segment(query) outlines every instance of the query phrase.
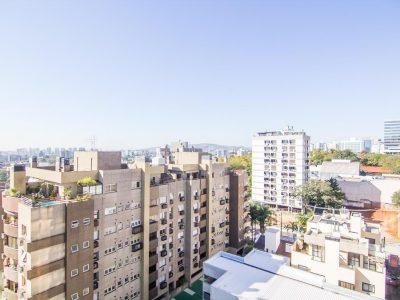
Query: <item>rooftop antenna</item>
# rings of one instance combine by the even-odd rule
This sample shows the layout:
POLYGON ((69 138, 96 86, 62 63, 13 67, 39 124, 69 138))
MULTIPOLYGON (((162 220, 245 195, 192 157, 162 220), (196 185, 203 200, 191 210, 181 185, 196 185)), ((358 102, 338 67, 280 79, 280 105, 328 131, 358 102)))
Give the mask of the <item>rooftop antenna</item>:
POLYGON ((90 146, 90 150, 92 150, 92 151, 96 149, 96 136, 92 136, 88 139, 90 146))

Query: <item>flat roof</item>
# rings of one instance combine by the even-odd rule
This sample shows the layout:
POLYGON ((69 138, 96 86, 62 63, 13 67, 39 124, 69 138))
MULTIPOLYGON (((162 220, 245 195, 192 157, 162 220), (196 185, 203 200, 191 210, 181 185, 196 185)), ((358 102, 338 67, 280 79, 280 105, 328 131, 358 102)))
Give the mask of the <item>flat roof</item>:
POLYGON ((223 290, 239 299, 262 299, 275 300, 298 299, 316 299, 321 300, 325 299, 334 300, 357 299, 357 300, 366 299, 379 299, 374 297, 335 286, 326 283, 324 277, 298 269, 291 267, 287 265, 287 258, 257 250, 252 250, 246 257, 242 257, 224 252, 219 252, 204 263, 204 272, 207 276, 207 268, 216 268, 226 272, 211 284, 211 288, 215 288, 223 290))

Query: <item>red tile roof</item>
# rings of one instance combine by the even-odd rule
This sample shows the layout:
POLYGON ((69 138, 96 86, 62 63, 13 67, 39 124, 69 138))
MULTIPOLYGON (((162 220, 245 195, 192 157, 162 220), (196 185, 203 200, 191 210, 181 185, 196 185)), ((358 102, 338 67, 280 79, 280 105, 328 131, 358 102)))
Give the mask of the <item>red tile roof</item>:
POLYGON ((375 173, 384 174, 388 174, 392 173, 390 169, 385 168, 377 166, 360 166, 360 171, 363 171, 367 173, 375 173))

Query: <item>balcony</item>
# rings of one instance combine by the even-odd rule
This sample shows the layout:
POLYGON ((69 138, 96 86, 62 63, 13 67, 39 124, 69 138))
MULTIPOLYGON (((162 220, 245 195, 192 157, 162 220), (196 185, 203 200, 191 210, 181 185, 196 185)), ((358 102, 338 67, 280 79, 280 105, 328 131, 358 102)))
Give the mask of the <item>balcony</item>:
POLYGON ((149 242, 149 249, 152 250, 156 248, 157 248, 158 244, 158 240, 156 237, 155 239, 151 239, 149 242))
POLYGON ((195 212, 196 214, 199 213, 199 209, 197 208, 195 208, 194 210, 194 214, 195 212))
POLYGON ((220 229, 221 228, 225 227, 225 222, 221 222, 219 225, 220 229))
POLYGON ((143 227, 142 225, 139 225, 132 227, 132 234, 137 234, 142 232, 143 231, 143 227))
POLYGON ((152 220, 150 221, 149 232, 151 233, 156 232, 158 229, 158 222, 154 220, 152 220))
POLYGON ((165 289, 167 286, 168 285, 166 281, 164 281, 160 283, 160 289, 165 289))
POLYGON ((225 232, 225 236, 228 237, 229 237, 230 233, 229 235, 229 232, 225 232))
POLYGON ((153 299, 157 297, 158 293, 158 291, 157 286, 150 288, 149 291, 149 299, 153 299))
POLYGON ((195 195, 194 198, 194 200, 199 200, 199 196, 197 195, 195 195))
POLYGON ((96 239, 93 243, 93 247, 96 248, 100 247, 99 246, 99 241, 97 240, 96 239))
POLYGON ((344 238, 340 239, 339 247, 340 251, 346 252, 350 252, 358 254, 361 254, 365 256, 368 256, 368 240, 364 239, 357 240, 343 239, 344 238))
POLYGON ((4 292, 3 294, 5 295, 3 295, 5 299, 12 300, 18 300, 18 296, 16 291, 11 290, 7 288, 4 288, 4 292))
POLYGON ((143 247, 143 243, 139 242, 140 243, 136 243, 132 245, 132 252, 136 252, 142 249, 143 247))
POLYGON ((183 257, 184 255, 184 251, 180 251, 179 253, 179 257, 183 257))
POLYGON ((166 225, 167 223, 167 219, 165 218, 161 219, 160 221, 162 225, 166 225))
POLYGON ((197 263, 196 261, 193 265, 194 268, 197 268, 199 265, 198 261, 197 263))
POLYGON ((199 222, 195 222, 193 223, 194 227, 199 227, 199 222))
POLYGON ((6 256, 15 260, 18 260, 18 249, 10 247, 6 245, 4 245, 4 249, 3 251, 6 256))
POLYGON ((200 240, 201 241, 206 239, 206 232, 202 232, 202 234, 201 232, 199 238, 200 240))
POLYGON ((4 233, 9 236, 17 238, 18 236, 18 224, 6 224, 5 222, 4 227, 4 233))
POLYGON ((180 271, 178 272, 183 272, 184 270, 184 266, 182 265, 180 265, 178 269, 180 271))
POLYGON ((184 210, 180 210, 182 211, 179 211, 179 215, 184 215, 185 214, 184 210))
POLYGON ((196 254, 200 251, 198 250, 200 249, 196 248, 194 250, 193 248, 193 253, 196 254))
POLYGON ((200 245, 200 254, 205 253, 207 248, 206 249, 206 245, 202 245, 201 247, 200 245))
POLYGON ((179 199, 181 202, 185 201, 185 197, 184 196, 180 196, 179 199))
POLYGON ((150 272, 149 277, 149 282, 153 282, 158 279, 158 271, 156 270, 152 272, 150 272))
POLYGON ((169 278, 172 278, 173 276, 173 272, 171 270, 169 273, 169 278))
POLYGON ((171 212, 169 215, 169 219, 172 220, 173 220, 173 214, 171 212))
POLYGON ((2 206, 4 210, 9 212, 18 213, 18 204, 21 199, 21 198, 9 196, 5 196, 5 193, 3 193, 3 197, 2 206))
POLYGON ((205 214, 207 213, 207 207, 201 207, 200 210, 200 214, 204 215, 205 214))
POLYGON ((166 241, 167 239, 167 235, 163 234, 165 235, 161 235, 161 238, 160 236, 161 241, 166 241))
POLYGON ((169 249, 172 249, 173 247, 173 243, 171 243, 173 242, 169 243, 169 249))
POLYGON ((225 199, 221 199, 220 201, 220 205, 225 205, 226 202, 225 199))
POLYGON ((99 226, 99 220, 98 219, 94 219, 94 226, 97 227, 99 226))
POLYGON ((169 234, 172 234, 173 232, 173 228, 169 228, 169 234))
POLYGON ((99 265, 98 262, 94 262, 93 264, 93 268, 96 269, 100 266, 99 265))
POLYGON ((163 203, 159 206, 161 206, 161 209, 166 209, 167 207, 167 203, 163 203))
POLYGON ((170 204, 173 204, 174 202, 173 198, 172 200, 171 198, 169 201, 170 204))
POLYGON ((164 257, 168 254, 167 250, 163 250, 160 252, 160 256, 162 257, 164 257))
POLYGON ((155 254, 153 254, 149 256, 149 264, 150 266, 155 265, 158 261, 158 256, 155 254))
POLYGON ((94 290, 98 289, 99 285, 98 281, 97 280, 93 282, 93 288, 94 290))
POLYGON ((11 265, 7 266, 4 266, 4 276, 9 280, 16 282, 18 282, 18 275, 17 266, 11 265))
POLYGON ((184 224, 179 224, 179 229, 182 229, 180 230, 184 229, 184 224))

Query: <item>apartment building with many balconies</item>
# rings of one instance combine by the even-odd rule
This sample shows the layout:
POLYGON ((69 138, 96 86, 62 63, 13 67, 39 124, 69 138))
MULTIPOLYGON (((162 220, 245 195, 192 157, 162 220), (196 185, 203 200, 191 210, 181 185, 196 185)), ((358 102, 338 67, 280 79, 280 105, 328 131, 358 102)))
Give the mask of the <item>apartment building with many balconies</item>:
MULTIPOLYGON (((149 240, 144 242, 144 264, 149 266, 145 268, 144 279, 145 284, 148 288, 148 294, 144 294, 144 299, 168 299, 178 291, 184 288, 187 284, 196 281, 202 274, 202 265, 205 259, 217 252, 230 246, 229 227, 239 221, 231 221, 229 217, 230 197, 230 173, 229 166, 225 163, 217 163, 213 161, 210 155, 198 149, 188 148, 185 143, 174 144, 174 149, 163 148, 163 157, 154 159, 155 165, 137 163, 134 167, 144 170, 145 177, 144 184, 144 216, 149 222, 147 231, 145 224, 145 236, 149 236, 149 240), (168 160, 168 164, 159 164, 164 159, 168 160)), ((245 176, 236 181, 243 189, 245 184, 245 176)))
POLYGON ((128 169, 121 165, 121 155, 117 152, 75 152, 74 167, 65 159, 59 159, 54 167, 38 167, 36 161, 32 160, 29 169, 22 166, 14 166, 11 171, 10 183, 12 190, 3 194, 2 206, 3 210, 4 233, 5 299, 112 299, 116 296, 125 299, 141 299, 142 252, 141 181, 141 171, 128 169))
POLYGON ((343 210, 338 214, 333 214, 325 211, 322 215, 316 215, 307 223, 307 230, 305 234, 293 244, 291 256, 291 265, 295 267, 321 275, 325 277, 326 282, 383 299, 385 298, 385 258, 383 240, 379 224, 365 223, 360 213, 343 210))
POLYGON ((297 186, 301 185, 308 181, 309 177, 309 157, 310 137, 303 131, 295 131, 292 127, 288 127, 280 131, 271 131, 261 132, 252 137, 252 159, 253 163, 252 170, 252 196, 254 200, 277 207, 295 209, 301 209, 302 206, 301 199, 294 197, 293 192, 297 186))
MULTIPOLYGON (((139 163, 129 166, 121 164, 121 154, 117 152, 75 152, 73 166, 66 159, 58 158, 55 167, 40 167, 35 159, 31 160, 31 167, 13 166, 11 173, 11 190, 3 193, 4 246, 6 299, 154 299, 165 299, 202 275, 202 263, 207 257, 230 246, 229 228, 239 221, 229 219, 230 191, 230 171, 227 164, 214 162, 209 154, 190 148, 181 147, 174 152, 168 164, 158 159, 155 164, 139 163)), ((245 175, 234 182, 245 195, 245 175)), ((242 241, 240 235, 234 236, 242 241)))

